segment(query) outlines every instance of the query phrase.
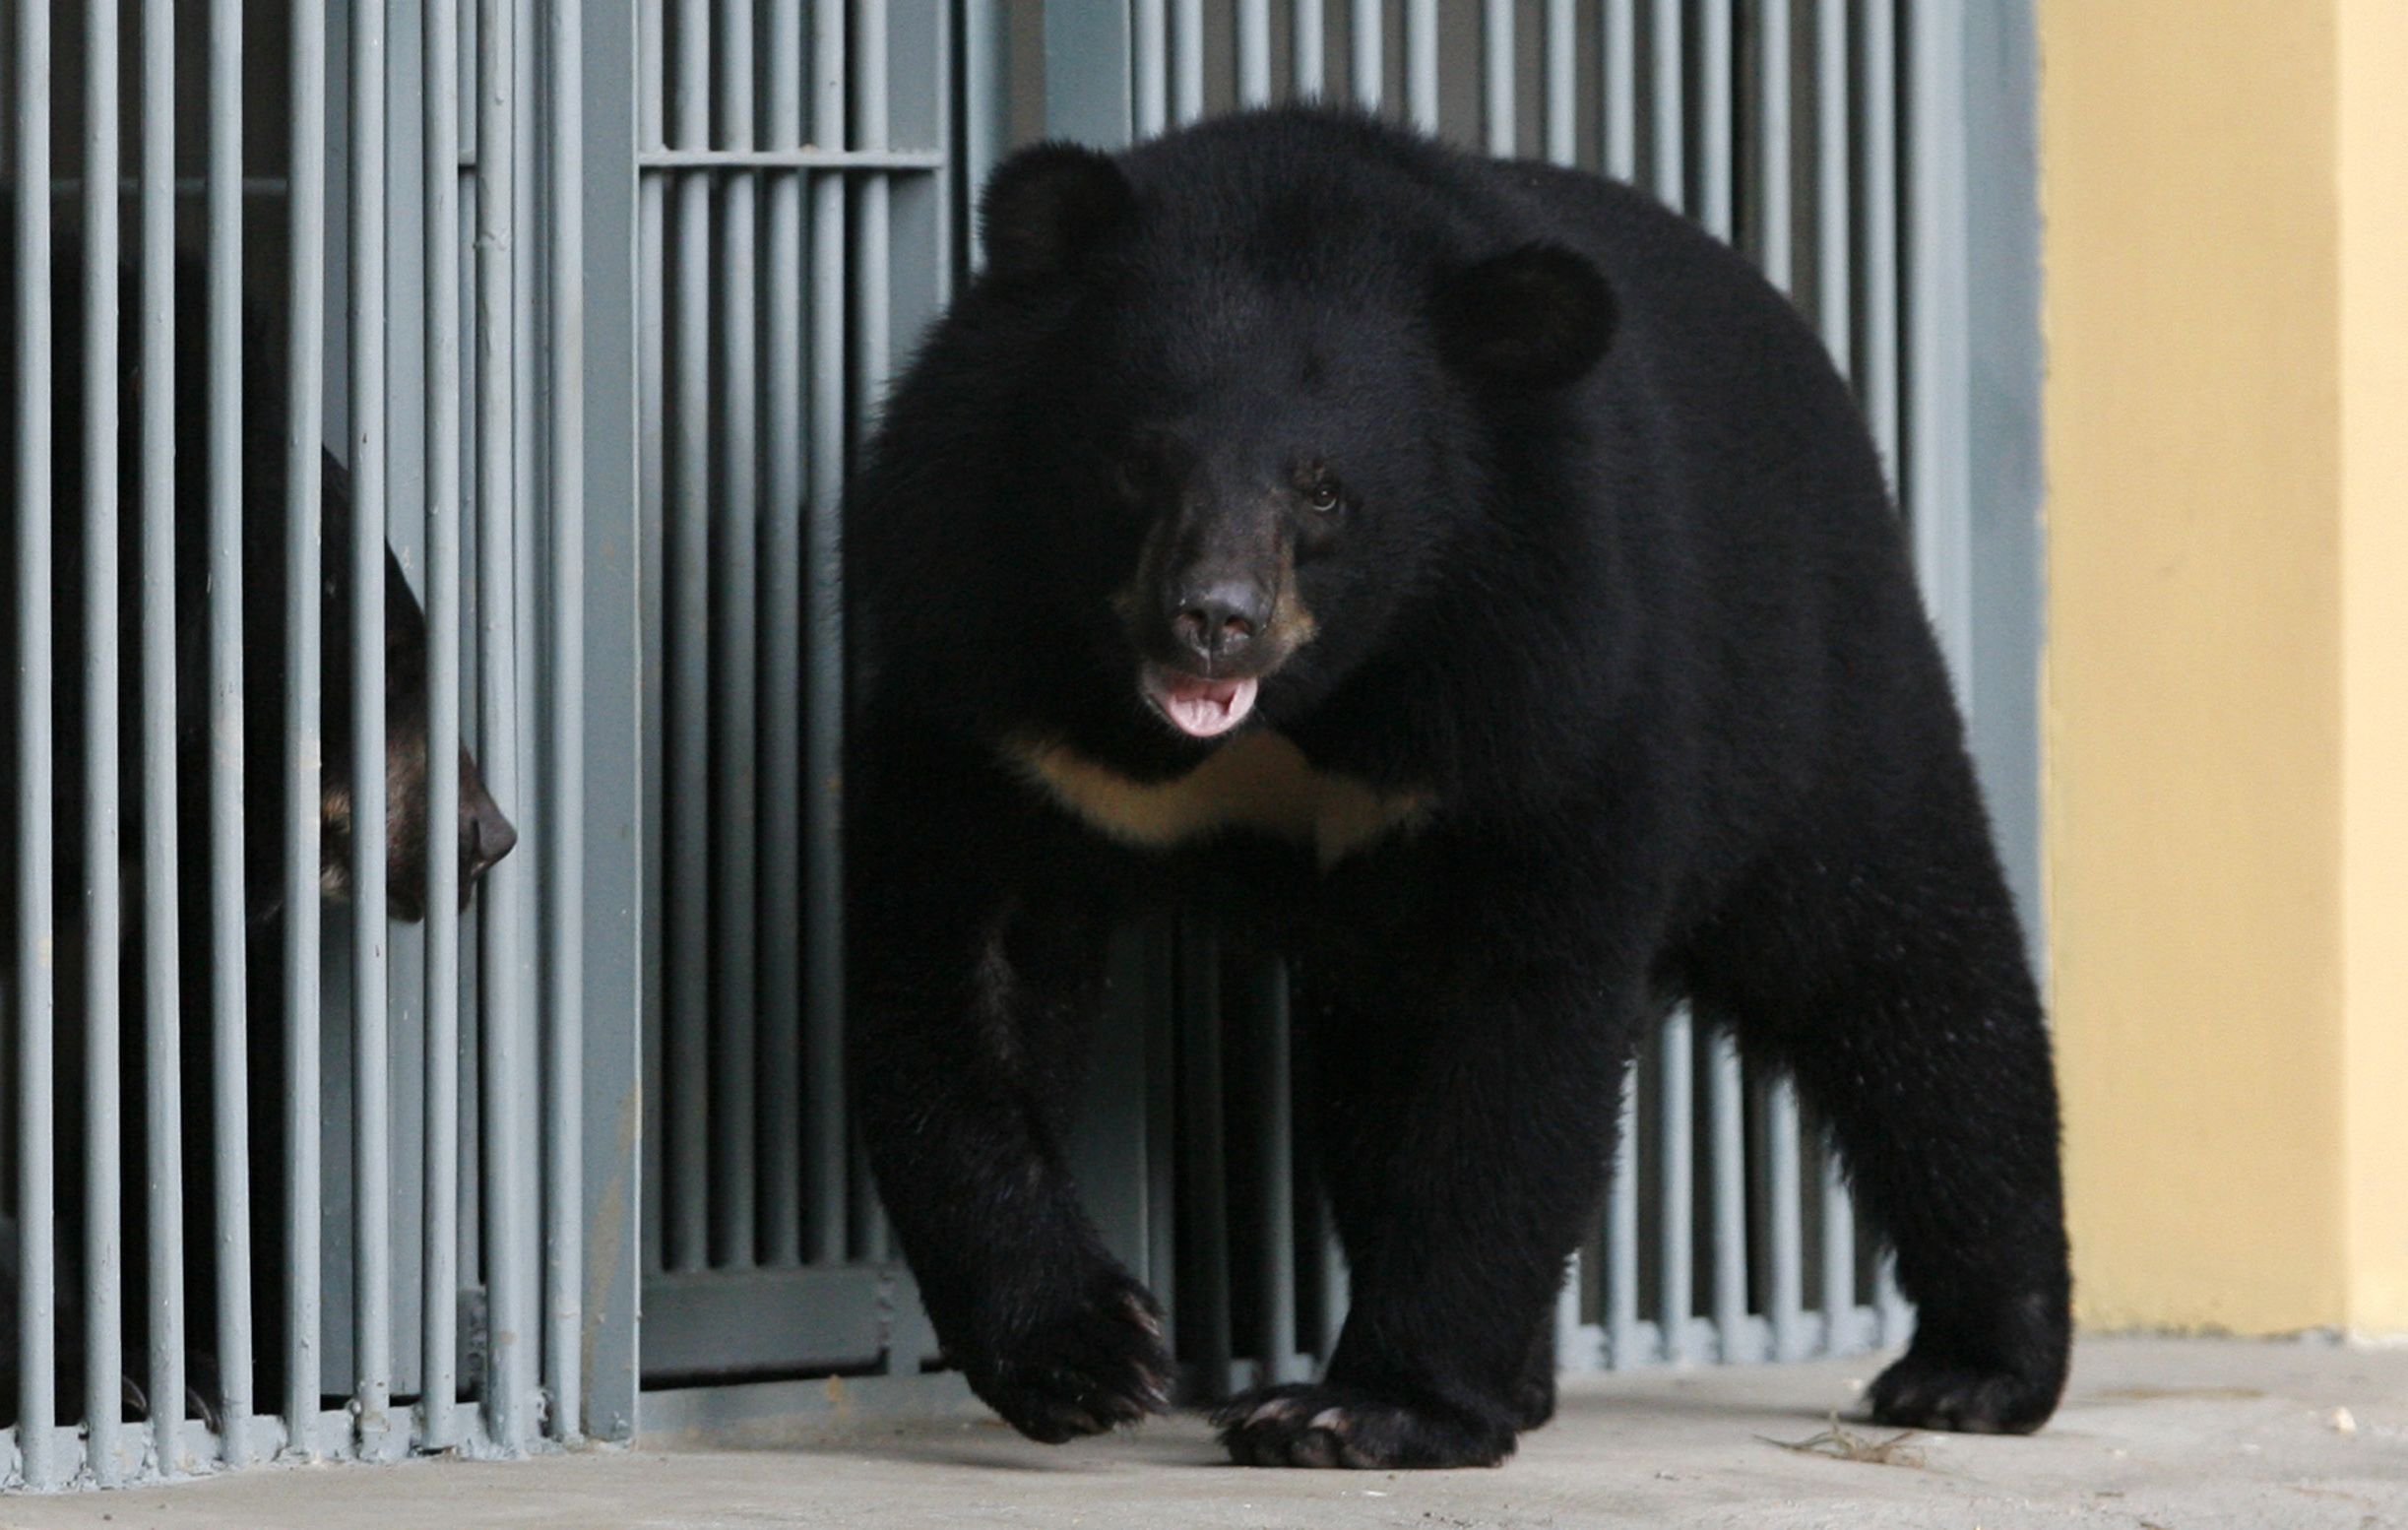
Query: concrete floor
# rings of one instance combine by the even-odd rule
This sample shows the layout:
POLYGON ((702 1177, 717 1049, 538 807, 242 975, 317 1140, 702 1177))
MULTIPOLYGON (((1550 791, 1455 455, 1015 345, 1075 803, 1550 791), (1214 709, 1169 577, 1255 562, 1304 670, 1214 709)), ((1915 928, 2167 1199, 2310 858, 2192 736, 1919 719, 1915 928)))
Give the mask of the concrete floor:
MULTIPOLYGON (((779 1438, 756 1433, 739 1448, 676 1442, 514 1463, 428 1461, 400 1466, 283 1469, 108 1495, 0 1500, 0 1526, 280 1530, 607 1526, 683 1530, 725 1526, 844 1526, 879 1530, 1001 1526, 1353 1530, 1531 1530, 1596 1526, 1979 1530, 2100 1525, 2131 1530, 2340 1530, 2408 1527, 2408 1351, 2299 1343, 2123 1339, 2086 1342, 2066 1404, 2049 1431, 2029 1439, 1916 1434, 1880 1461, 1781 1447, 1820 1435, 1873 1369, 1867 1361, 1584 1379, 1569 1385, 1559 1417, 1501 1470, 1424 1474, 1266 1471, 1230 1468, 1193 1416, 1057 1449, 1029 1444, 987 1418, 888 1420, 843 1414, 779 1438)), ((1845 1425, 1855 1440, 1886 1441, 1889 1432, 1845 1425)))

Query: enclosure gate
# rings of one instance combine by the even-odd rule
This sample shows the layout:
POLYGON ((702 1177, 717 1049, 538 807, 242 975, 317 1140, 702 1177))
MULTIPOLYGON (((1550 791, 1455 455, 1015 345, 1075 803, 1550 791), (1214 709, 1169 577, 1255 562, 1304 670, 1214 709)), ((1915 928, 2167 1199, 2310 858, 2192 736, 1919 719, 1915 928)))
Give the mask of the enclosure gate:
MULTIPOLYGON (((133 1482, 285 1454, 381 1459, 428 1449, 514 1451, 573 1438, 824 1407, 831 1375, 910 1404, 955 1396, 850 1139, 842 1082, 840 486, 885 380, 974 260, 970 194, 1002 151, 1047 133, 1110 146, 1236 105, 1315 96, 1357 102, 1488 151, 1539 156, 1629 177, 1736 243, 1801 303, 1852 377, 1895 480, 2026 913, 2035 879, 2036 368, 2028 0, 353 0, 348 5, 26 0, 5 39, 15 417, 5 540, 14 563, 13 926, 0 983, 0 1212, 19 1379, 0 1435, 0 1484, 38 1487, 133 1482), (352 716, 326 715, 323 611, 303 598, 283 612, 293 682, 248 744, 285 758, 283 789, 245 799, 240 647, 244 518, 279 517, 277 559, 298 592, 349 569, 357 654, 378 650, 378 544, 390 539, 429 610, 430 759, 467 741, 523 839, 459 915, 438 855, 424 926, 387 923, 379 772, 356 781, 349 905, 319 905, 322 740, 382 757, 382 667, 356 663, 352 716), (129 308, 87 302, 72 340, 92 378, 143 361, 137 403, 90 388, 78 439, 52 440, 54 258, 104 279, 122 257, 142 273, 129 308), (284 834, 283 917, 249 921, 238 856, 179 909, 175 865, 271 824, 284 834), (210 754, 182 761, 171 729, 176 599, 208 613, 210 754), (295 1211, 250 1268, 245 1122, 267 1111, 285 1126, 276 1177, 295 1211), (122 671, 140 690, 122 737, 95 731, 74 780, 47 730, 58 695, 113 695, 122 671), (225 1292, 274 1291, 287 1343, 255 1356, 252 1306, 234 1297, 187 1324, 176 1283, 206 1267, 225 1292), (281 387, 246 396, 238 313, 246 296, 271 312, 281 387), (93 557, 77 598, 56 601, 49 568, 61 527, 102 549, 132 530, 127 566, 93 557), (257 410, 278 411, 285 443, 274 483, 243 482, 232 447, 257 410), (349 467, 355 535, 320 544, 319 439, 349 467), (206 493, 176 486, 174 417, 192 411, 215 444, 206 493), (190 1228, 177 1184, 195 1153, 237 1181, 190 1228), (175 530, 206 521, 207 593, 170 591, 175 530), (273 1100, 245 1079, 246 1045, 271 1031, 288 1041, 273 1100), (167 300, 174 251, 206 262, 209 302, 187 311, 167 300), (202 995, 179 1001, 175 931, 198 916, 202 995), (249 994, 243 962, 267 951, 315 980, 249 994), (205 399, 160 384, 181 346, 207 348, 205 399), (204 1369, 222 1381, 219 1427, 175 1401, 204 1369), (207 1062, 176 1088, 185 1029, 207 1037, 207 1062), (82 1395, 60 1396, 55 1360, 81 1349, 82 1395), (80 503, 52 495, 54 467, 86 466, 80 503), (206 834, 178 836, 177 801, 206 801, 206 834), (211 1130, 194 1143, 172 1117, 199 1097, 211 1130), (83 1167, 79 1208, 61 1206, 61 1163, 83 1167)), ((1076 1165, 1107 1241, 1165 1298, 1191 1393, 1309 1373, 1343 1318, 1346 1275, 1299 1139, 1284 977, 1188 929, 1142 928, 1120 941, 1076 1165)), ((1907 1315, 1796 1101, 1680 1014, 1649 1045, 1623 1104, 1625 1151, 1559 1303, 1558 1359, 1569 1370, 1846 1353, 1902 1338, 1907 1315)), ((433 771, 428 821, 450 823, 459 785, 433 771)))

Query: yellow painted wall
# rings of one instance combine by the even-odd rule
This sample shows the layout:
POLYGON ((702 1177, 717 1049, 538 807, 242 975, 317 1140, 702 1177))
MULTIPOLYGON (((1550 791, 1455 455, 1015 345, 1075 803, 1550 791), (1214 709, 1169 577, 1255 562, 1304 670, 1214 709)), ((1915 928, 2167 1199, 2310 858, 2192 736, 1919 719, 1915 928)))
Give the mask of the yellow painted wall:
POLYGON ((2408 346, 2402 73, 2408 7, 2389 0, 2042 0, 2040 15, 2050 609, 2045 714, 2048 906, 2079 1313, 2090 1326, 2198 1326, 2256 1332, 2341 1324, 2408 1330, 2408 498, 2402 495, 2408 346))
POLYGON ((2392 0, 2351 0, 2341 7, 2340 143, 2343 529, 2343 639, 2347 663, 2343 709, 2344 1022, 2352 1326, 2367 1332, 2408 1333, 2408 5, 2392 0))

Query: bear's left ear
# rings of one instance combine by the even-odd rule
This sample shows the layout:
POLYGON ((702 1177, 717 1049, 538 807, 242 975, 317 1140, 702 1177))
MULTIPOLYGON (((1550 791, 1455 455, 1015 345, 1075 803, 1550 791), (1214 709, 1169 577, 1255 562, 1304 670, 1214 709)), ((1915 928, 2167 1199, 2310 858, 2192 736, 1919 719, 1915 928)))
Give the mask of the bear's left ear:
POLYGON ((1605 354, 1616 324, 1616 303, 1605 277, 1590 260, 1560 245, 1537 243, 1455 270, 1442 279, 1432 300, 1431 317, 1444 360, 1474 378, 1519 387, 1552 389, 1579 379, 1605 354))
POLYGON ((1012 156, 991 174, 982 199, 981 216, 988 273, 1004 280, 1034 280, 1071 274, 1094 248, 1126 221, 1135 208, 1134 192, 1119 168, 1107 155, 1061 142, 1035 145, 1012 156))

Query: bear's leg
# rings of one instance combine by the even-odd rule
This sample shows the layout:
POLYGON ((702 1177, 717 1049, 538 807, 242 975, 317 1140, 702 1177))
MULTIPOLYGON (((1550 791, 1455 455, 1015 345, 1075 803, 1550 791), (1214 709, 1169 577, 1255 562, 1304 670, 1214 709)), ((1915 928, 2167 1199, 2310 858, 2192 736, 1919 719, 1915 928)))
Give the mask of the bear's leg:
POLYGON ((1166 1408, 1171 1375, 1157 1301, 1107 1252, 1075 1197, 1062 1146, 1087 1024, 1100 999, 1109 923, 1089 910, 1038 909, 965 887, 958 877, 914 875, 855 898, 851 977, 856 1025, 849 1044, 855 1103, 882 1199, 941 1342, 977 1393, 1024 1434, 1048 1443, 1106 1430, 1166 1408))
POLYGON ((1636 1031, 1636 990, 1563 960, 1500 986, 1474 974, 1312 975, 1306 999, 1321 1109, 1317 1139, 1352 1280, 1352 1306, 1323 1380, 1265 1388, 1236 1398, 1215 1415, 1232 1457, 1244 1464, 1392 1468, 1494 1465, 1513 1450, 1516 1434, 1553 1413, 1552 1313, 1568 1258, 1599 1200, 1615 1118, 1615 1083, 1636 1031))
POLYGON ((2069 1283, 2059 1151, 2059 1117, 2048 1037, 2012 908, 1964 772, 1950 772, 1938 791, 1898 794, 1887 813, 1869 813, 1844 847, 1797 857, 1775 867, 1714 926, 1693 977, 1700 1004, 1733 1023, 1743 1048, 1791 1070, 1808 1107, 1830 1123, 1860 1204, 1896 1250, 1899 1286, 1919 1309, 1910 1351, 1872 1384, 1870 1414, 1881 1424, 1977 1432, 2031 1432, 2050 1418, 2062 1389, 2069 1358, 2069 1283))

